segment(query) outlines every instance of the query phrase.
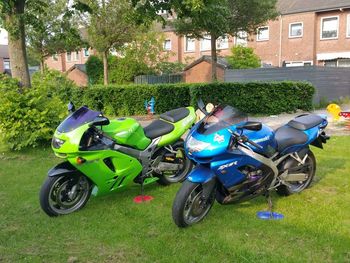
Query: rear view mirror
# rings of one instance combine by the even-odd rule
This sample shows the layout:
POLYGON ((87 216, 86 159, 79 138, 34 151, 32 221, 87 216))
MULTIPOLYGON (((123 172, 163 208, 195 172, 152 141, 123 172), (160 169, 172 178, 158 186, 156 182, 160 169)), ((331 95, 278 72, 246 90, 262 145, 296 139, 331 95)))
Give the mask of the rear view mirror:
POLYGON ((69 112, 72 113, 75 111, 75 107, 73 103, 70 101, 67 106, 69 112))
POLYGON ((238 129, 245 129, 254 131, 258 131, 262 129, 262 123, 260 122, 255 122, 250 121, 246 122, 244 125, 240 126, 237 126, 238 129))
POLYGON ((208 111, 207 113, 205 105, 202 99, 200 97, 197 101, 197 104, 200 111, 202 112, 206 115, 208 115, 208 111))
POLYGON ((92 123, 92 125, 97 126, 101 126, 108 125, 110 122, 108 118, 101 116, 102 117, 97 117, 92 123))

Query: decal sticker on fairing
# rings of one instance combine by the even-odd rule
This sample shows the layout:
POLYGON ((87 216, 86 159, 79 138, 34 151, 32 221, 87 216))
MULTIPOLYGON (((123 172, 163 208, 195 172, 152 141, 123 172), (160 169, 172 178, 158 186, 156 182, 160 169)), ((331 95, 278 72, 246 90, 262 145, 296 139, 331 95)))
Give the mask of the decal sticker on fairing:
POLYGON ((224 142, 225 138, 224 139, 224 135, 220 135, 216 133, 214 137, 214 141, 220 143, 224 142))

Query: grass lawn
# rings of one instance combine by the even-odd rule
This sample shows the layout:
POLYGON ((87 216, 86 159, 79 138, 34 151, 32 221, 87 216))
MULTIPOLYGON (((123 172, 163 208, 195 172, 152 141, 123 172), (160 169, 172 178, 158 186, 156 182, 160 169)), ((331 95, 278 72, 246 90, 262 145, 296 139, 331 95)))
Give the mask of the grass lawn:
POLYGON ((152 202, 144 204, 134 204, 132 200, 139 192, 139 188, 98 198, 92 197, 84 209, 71 215, 51 219, 42 212, 38 202, 39 190, 49 168, 59 161, 52 153, 50 149, 34 149, 19 153, 1 152, 0 159, 0 262, 350 262, 350 137, 333 137, 322 151, 313 147, 318 163, 315 181, 312 187, 300 194, 284 198, 273 195, 276 211, 285 214, 285 219, 280 221, 261 221, 256 218, 256 212, 268 208, 263 197, 242 204, 225 206, 215 204, 206 219, 195 226, 185 229, 178 229, 172 220, 171 211, 173 199, 180 184, 164 187, 153 185, 146 188, 146 193, 156 197, 152 202))

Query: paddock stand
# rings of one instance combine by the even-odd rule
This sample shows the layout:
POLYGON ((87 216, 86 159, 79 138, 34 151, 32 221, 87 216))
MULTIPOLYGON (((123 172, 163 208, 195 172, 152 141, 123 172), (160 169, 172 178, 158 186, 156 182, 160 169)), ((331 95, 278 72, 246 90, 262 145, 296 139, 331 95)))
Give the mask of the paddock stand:
POLYGON ((267 191, 265 195, 267 203, 268 203, 268 211, 261 211, 257 212, 257 216, 259 219, 266 220, 280 220, 284 218, 284 215, 276 212, 273 212, 273 204, 272 199, 270 193, 270 191, 267 191))
POLYGON ((134 203, 138 203, 139 204, 144 202, 148 202, 154 199, 152 196, 148 195, 144 195, 144 178, 142 178, 141 187, 141 194, 137 196, 133 199, 134 203))

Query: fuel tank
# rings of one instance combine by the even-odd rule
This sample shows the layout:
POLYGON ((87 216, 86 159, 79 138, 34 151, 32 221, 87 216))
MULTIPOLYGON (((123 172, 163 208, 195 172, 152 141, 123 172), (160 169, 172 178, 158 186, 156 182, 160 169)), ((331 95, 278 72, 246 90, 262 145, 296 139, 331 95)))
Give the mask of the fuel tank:
POLYGON ((118 144, 130 146, 139 150, 143 150, 150 144, 151 140, 145 136, 144 131, 142 127, 135 119, 129 118, 120 118, 111 120, 109 125, 103 127, 103 131, 112 138, 116 140, 118 144))

